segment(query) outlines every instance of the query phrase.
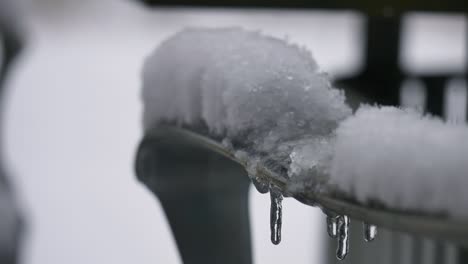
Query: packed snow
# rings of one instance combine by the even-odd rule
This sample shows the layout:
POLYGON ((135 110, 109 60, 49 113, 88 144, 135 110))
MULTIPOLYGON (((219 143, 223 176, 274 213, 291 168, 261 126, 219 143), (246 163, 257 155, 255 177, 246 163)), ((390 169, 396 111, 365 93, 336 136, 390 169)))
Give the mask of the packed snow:
POLYGON ((355 115, 342 122, 336 132, 337 137, 330 175, 330 182, 337 185, 342 190, 352 195, 360 202, 380 201, 389 207, 415 211, 449 213, 456 217, 468 217, 468 212, 466 187, 468 182, 468 126, 447 124, 437 118, 425 116, 414 110, 406 110, 393 107, 381 107, 361 106, 355 115))
POLYGON ((350 108, 346 105, 344 93, 332 87, 327 75, 321 71, 309 52, 304 48, 260 33, 236 28, 214 29, 191 28, 181 31, 161 44, 146 60, 143 77, 144 127, 147 132, 166 122, 192 127, 207 126, 210 136, 223 139, 222 144, 231 149, 231 142, 241 142, 242 149, 238 149, 235 153, 240 160, 246 161, 249 175, 254 176, 258 164, 263 161, 281 166, 288 181, 288 192, 293 193, 308 191, 337 191, 352 196, 362 203, 378 201, 392 208, 447 213, 456 216, 468 216, 468 210, 460 210, 468 199, 464 193, 464 187, 468 181, 468 127, 464 125, 449 125, 436 118, 424 116, 419 112, 391 107, 363 106, 353 115, 350 108))

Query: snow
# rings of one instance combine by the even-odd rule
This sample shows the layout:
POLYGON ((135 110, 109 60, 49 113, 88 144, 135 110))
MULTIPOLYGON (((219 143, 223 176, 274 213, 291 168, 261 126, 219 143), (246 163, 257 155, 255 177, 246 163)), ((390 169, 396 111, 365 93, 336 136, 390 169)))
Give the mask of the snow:
POLYGON ((288 186, 288 191, 295 193, 306 191, 318 191, 322 189, 323 185, 328 182, 331 164, 334 152, 334 148, 333 148, 335 140, 334 134, 331 135, 306 139, 297 141, 295 146, 289 150, 289 158, 290 162, 288 170, 288 175, 290 179, 288 186))
POLYGON ((335 184, 343 191, 354 196, 359 202, 366 203, 373 201, 379 201, 392 208, 407 210, 428 212, 445 213, 455 217, 468 217, 466 186, 468 182, 468 126, 448 124, 434 117, 425 116, 413 110, 390 107, 381 107, 361 106, 355 115, 342 122, 336 132, 337 136, 330 176, 330 183, 335 184))
POLYGON ((464 207, 467 198, 464 194, 468 169, 468 127, 464 125, 447 124, 437 118, 421 115, 424 104, 423 87, 414 80, 405 84, 402 96, 411 98, 405 104, 417 110, 363 105, 353 116, 345 101, 344 93, 331 87, 327 74, 321 71, 309 51, 286 41, 238 28, 209 29, 205 28, 190 28, 179 32, 162 43, 146 61, 143 75, 144 129, 148 131, 156 128, 162 122, 197 127, 201 124, 208 127, 210 136, 223 139, 222 144, 232 149, 232 142, 241 143, 241 149, 234 149, 236 156, 245 163, 249 174, 253 177, 259 164, 273 163, 287 170, 288 192, 339 190, 363 203, 378 201, 392 208, 416 211, 449 213, 454 216, 468 216, 464 207))
POLYGON ((351 114, 351 110, 344 102, 344 94, 340 91, 332 88, 327 75, 320 71, 315 61, 306 49, 260 33, 236 28, 213 29, 194 28, 184 30, 165 41, 145 62, 143 80, 144 124, 145 130, 151 129, 161 121, 170 121, 192 125, 203 123, 216 135, 225 135, 233 139, 242 138, 243 142, 253 143, 257 151, 269 151, 277 147, 280 141, 298 139, 305 134, 309 135, 327 135, 337 126, 338 122, 351 114))

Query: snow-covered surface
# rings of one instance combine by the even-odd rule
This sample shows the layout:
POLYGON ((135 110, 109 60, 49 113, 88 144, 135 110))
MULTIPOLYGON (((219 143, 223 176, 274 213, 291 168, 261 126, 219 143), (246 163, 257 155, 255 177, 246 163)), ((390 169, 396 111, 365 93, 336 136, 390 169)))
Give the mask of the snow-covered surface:
POLYGON ((331 86, 327 75, 320 71, 315 61, 305 48, 290 44, 283 40, 236 28, 214 29, 187 29, 166 40, 146 61, 144 69, 144 86, 143 91, 144 113, 144 124, 146 131, 162 121, 174 121, 185 124, 193 125, 201 122, 207 125, 212 133, 218 135, 225 135, 232 139, 242 138, 243 143, 252 143, 256 151, 270 151, 283 141, 300 139, 303 135, 327 135, 336 128, 338 122, 351 114, 351 110, 344 102, 344 94, 331 86))
POLYGON ((468 195, 465 190, 468 183, 468 125, 452 125, 435 118, 424 116, 414 110, 404 110, 392 107, 381 107, 361 106, 354 116, 341 123, 336 133, 337 139, 330 177, 331 183, 337 184, 340 189, 352 195, 359 201, 364 203, 374 200, 382 202, 386 205, 395 208, 429 212, 444 212, 456 217, 468 217, 468 195))
MULTIPOLYGON (((345 103, 344 94, 330 85, 327 75, 320 71, 309 51, 283 40, 236 28, 214 29, 198 29, 185 29, 164 42, 146 61, 143 78, 144 126, 146 130, 156 129, 159 123, 167 121, 187 125, 206 124, 210 131, 210 135, 223 136, 230 140, 242 143, 243 149, 236 152, 237 157, 246 162, 248 172, 253 175, 257 165, 263 160, 273 160, 287 169, 289 179, 288 192, 323 190, 324 182, 328 187, 333 186, 364 203, 376 200, 390 207, 416 211, 449 213, 454 216, 468 216, 468 210, 460 210, 467 201, 463 186, 468 182, 468 126, 447 124, 438 119, 420 115, 424 106, 422 97, 405 88, 402 96, 409 100, 407 105, 418 106, 419 110, 404 110, 391 107, 361 106, 353 117, 350 109, 345 103)), ((412 83, 407 83, 411 89, 417 86, 412 83)))

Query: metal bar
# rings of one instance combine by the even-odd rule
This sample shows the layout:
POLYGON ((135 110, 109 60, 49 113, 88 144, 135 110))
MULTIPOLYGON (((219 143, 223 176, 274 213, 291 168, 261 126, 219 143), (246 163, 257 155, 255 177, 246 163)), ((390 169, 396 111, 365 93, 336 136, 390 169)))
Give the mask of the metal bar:
MULTIPOLYGON (((272 171, 262 164, 259 164, 256 176, 273 184, 284 192, 284 196, 290 196, 305 204, 313 206, 319 206, 325 209, 330 210, 342 215, 347 215, 352 218, 374 224, 391 230, 405 232, 415 235, 420 235, 450 241, 461 245, 468 246, 468 221, 463 221, 451 219, 440 215, 423 215, 413 212, 376 208, 365 206, 340 198, 334 197, 329 194, 308 192, 304 193, 290 193, 286 190, 287 178, 272 171)), ((153 137, 176 140, 182 138, 193 144, 210 150, 220 154, 238 163, 246 169, 247 163, 236 158, 233 150, 210 138, 187 129, 168 125, 160 125, 146 136, 153 137)))

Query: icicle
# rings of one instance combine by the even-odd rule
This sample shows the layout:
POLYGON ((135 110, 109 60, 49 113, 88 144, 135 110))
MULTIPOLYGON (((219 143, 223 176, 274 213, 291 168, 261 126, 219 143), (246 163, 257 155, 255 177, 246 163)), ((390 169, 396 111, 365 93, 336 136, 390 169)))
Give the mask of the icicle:
POLYGON ((350 221, 348 216, 344 215, 338 217, 338 246, 336 254, 336 256, 339 260, 343 260, 345 258, 349 251, 349 225, 350 221))
POLYGON ((376 236, 378 231, 377 230, 377 226, 364 222, 363 221, 364 239, 367 242, 373 241, 374 240, 376 236))
POLYGON ((337 237, 338 229, 338 216, 329 216, 328 214, 327 219, 327 231, 329 235, 331 238, 335 238, 337 237))
POLYGON ((269 189, 269 184, 266 183, 261 181, 259 178, 260 177, 250 177, 252 180, 252 182, 255 187, 259 193, 263 194, 268 193, 269 189))
POLYGON ((274 188, 270 188, 271 205, 270 212, 270 222, 271 236, 271 240, 273 244, 277 245, 280 243, 281 239, 282 214, 282 203, 283 197, 280 191, 277 189, 273 187, 274 188))

